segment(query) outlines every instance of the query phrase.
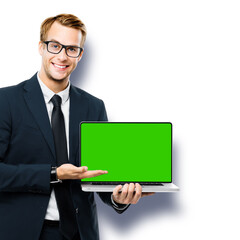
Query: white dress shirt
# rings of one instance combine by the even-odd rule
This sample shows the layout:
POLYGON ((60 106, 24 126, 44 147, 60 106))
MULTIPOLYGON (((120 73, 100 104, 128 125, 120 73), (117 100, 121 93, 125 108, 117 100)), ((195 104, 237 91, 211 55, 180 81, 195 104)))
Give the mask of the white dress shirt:
MULTIPOLYGON (((61 108, 63 113, 65 125, 68 155, 69 157, 69 110, 70 104, 69 95, 70 83, 69 83, 66 89, 58 93, 57 94, 61 97, 62 101, 61 108)), ((51 99, 55 94, 55 93, 46 86, 41 80, 38 73, 38 75, 37 75, 40 86, 43 93, 44 98, 49 118, 49 119, 51 123, 51 119, 53 107, 53 102, 52 104, 51 99)), ((56 201, 54 190, 52 190, 50 198, 48 207, 46 213, 45 219, 52 220, 59 220, 59 213, 56 201)))

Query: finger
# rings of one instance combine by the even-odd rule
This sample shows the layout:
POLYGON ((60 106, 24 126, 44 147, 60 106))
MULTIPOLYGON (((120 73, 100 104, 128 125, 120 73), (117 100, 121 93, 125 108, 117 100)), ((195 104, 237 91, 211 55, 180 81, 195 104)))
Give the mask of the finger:
POLYGON ((122 185, 119 185, 115 187, 113 191, 113 196, 116 196, 120 194, 120 190, 122 189, 122 185))
POLYGON ((154 192, 144 192, 143 194, 142 192, 142 197, 154 195, 156 193, 154 192))
POLYGON ((72 170, 71 174, 71 178, 77 179, 81 179, 82 173, 83 175, 86 171, 87 173, 88 167, 85 166, 81 167, 77 167, 73 166, 75 167, 70 169, 72 170))
POLYGON ((78 173, 83 173, 87 171, 88 169, 88 167, 87 166, 83 166, 81 167, 76 167, 77 174, 78 173))
POLYGON ((120 196, 121 201, 124 201, 127 196, 128 192, 128 189, 129 185, 127 184, 125 184, 122 189, 122 193, 121 191, 120 196))
POLYGON ((127 195, 126 199, 129 204, 131 201, 132 201, 135 188, 135 186, 132 182, 131 184, 130 182, 127 195))
POLYGON ((120 192, 121 188, 122 190, 122 185, 119 185, 115 187, 113 191, 113 200, 118 203, 119 203, 118 200, 119 202, 120 192))
POLYGON ((92 170, 94 171, 89 171, 85 172, 80 175, 80 179, 87 178, 89 178, 98 176, 109 173, 107 171, 99 170, 92 170))
POLYGON ((136 204, 138 202, 142 195, 142 188, 140 184, 136 183, 135 186, 135 193, 133 198, 131 202, 132 204, 136 204))

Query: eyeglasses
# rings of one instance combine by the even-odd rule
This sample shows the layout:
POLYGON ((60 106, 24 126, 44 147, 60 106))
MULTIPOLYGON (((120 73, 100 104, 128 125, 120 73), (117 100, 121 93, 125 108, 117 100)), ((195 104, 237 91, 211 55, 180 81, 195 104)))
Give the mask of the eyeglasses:
POLYGON ((51 41, 44 41, 44 42, 47 46, 47 51, 53 54, 57 54, 60 53, 63 48, 65 48, 66 55, 70 57, 75 58, 79 57, 79 56, 83 50, 83 48, 75 46, 65 45, 61 44, 57 42, 51 41))

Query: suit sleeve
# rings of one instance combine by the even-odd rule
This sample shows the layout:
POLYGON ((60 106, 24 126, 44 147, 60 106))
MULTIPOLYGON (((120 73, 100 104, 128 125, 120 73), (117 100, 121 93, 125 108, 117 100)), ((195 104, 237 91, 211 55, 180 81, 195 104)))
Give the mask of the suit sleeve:
POLYGON ((50 193, 50 173, 51 165, 45 164, 21 164, 21 160, 19 158, 19 164, 8 164, 7 157, 10 150, 11 152, 11 147, 12 143, 11 140, 13 132, 12 131, 12 120, 10 106, 7 100, 7 98, 3 91, 0 91, 0 191, 7 192, 29 192, 50 193))
POLYGON ((103 101, 101 101, 101 108, 98 121, 108 121, 107 113, 106 110, 105 105, 103 101))
MULTIPOLYGON (((110 191, 109 193, 103 192, 99 192, 98 194, 102 200, 103 202, 112 207, 113 207, 116 212, 120 214, 124 212, 130 205, 120 204, 119 203, 117 207, 113 204, 111 195, 113 194, 110 191)), ((99 121, 108 121, 107 115, 104 103, 102 100, 102 104, 100 114, 99 121)))

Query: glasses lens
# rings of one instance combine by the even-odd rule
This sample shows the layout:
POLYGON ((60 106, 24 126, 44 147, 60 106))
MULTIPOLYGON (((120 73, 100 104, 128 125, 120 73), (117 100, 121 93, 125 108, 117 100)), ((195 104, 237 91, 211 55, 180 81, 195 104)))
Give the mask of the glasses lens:
POLYGON ((70 46, 66 48, 67 55, 71 57, 78 57, 80 53, 81 49, 82 48, 71 46, 70 46))
POLYGON ((48 51, 52 53, 59 53, 61 51, 62 47, 61 45, 55 42, 49 42, 48 45, 48 51))

